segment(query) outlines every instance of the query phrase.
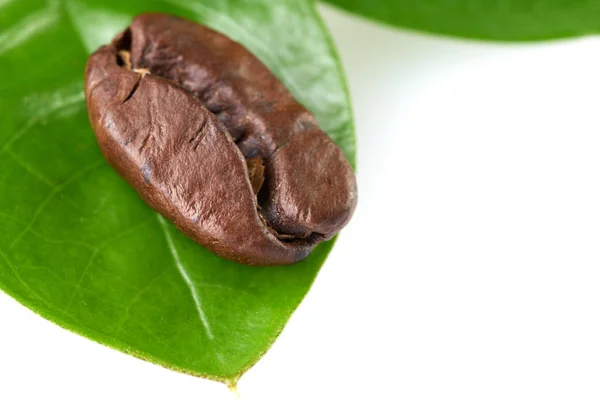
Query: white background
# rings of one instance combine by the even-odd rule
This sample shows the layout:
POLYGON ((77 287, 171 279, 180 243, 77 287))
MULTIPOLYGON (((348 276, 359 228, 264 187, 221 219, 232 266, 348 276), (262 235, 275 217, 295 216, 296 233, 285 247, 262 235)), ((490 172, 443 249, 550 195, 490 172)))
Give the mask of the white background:
MULTIPOLYGON (((492 44, 450 39, 384 28, 323 7, 323 12, 337 44, 348 75, 357 124, 360 201, 355 217, 343 234, 313 288, 274 347, 239 383, 242 399, 578 399, 599 399, 600 391, 600 38, 522 45, 492 44)), ((171 372, 98 345, 43 320, 5 295, 0 293, 0 399, 233 399, 224 385, 171 372)))

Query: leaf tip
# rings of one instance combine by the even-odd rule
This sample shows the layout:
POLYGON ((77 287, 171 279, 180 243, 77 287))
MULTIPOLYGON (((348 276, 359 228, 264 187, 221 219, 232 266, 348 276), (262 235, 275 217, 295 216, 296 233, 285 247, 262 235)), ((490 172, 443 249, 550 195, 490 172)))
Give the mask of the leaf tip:
POLYGON ((240 398, 240 394, 239 394, 237 385, 238 381, 238 378, 234 378, 232 379, 228 379, 224 382, 227 386, 230 391, 235 397, 236 398, 240 398))

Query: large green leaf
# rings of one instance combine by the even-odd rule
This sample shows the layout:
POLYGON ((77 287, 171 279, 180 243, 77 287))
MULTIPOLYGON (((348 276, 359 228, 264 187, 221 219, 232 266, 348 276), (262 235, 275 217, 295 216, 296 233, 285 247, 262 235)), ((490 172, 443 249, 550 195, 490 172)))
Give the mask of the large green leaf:
POLYGON ((189 240, 170 223, 151 210, 102 158, 89 124, 82 91, 84 65, 89 54, 126 26, 134 15, 144 11, 164 11, 202 22, 241 42, 265 62, 312 112, 352 161, 354 157, 353 127, 348 97, 339 64, 329 37, 310 1, 234 0, 226 1, 72 0, 0 0, 0 211, 0 288, 34 311, 64 327, 106 345, 172 369, 233 384, 268 349, 311 286, 333 243, 321 244, 307 260, 292 266, 260 268, 244 266, 223 260, 189 240))
POLYGON ((548 39, 578 36, 600 32, 600 0, 324 0, 332 4, 352 12, 396 26, 444 34, 471 38, 508 41, 548 39))

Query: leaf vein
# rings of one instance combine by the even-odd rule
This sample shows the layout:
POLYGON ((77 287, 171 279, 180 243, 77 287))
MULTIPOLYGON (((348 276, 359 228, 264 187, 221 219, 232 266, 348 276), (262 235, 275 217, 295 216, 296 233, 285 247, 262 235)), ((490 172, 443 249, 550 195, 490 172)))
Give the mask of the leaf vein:
POLYGON ((161 215, 157 214, 157 218, 160 226, 163 231, 170 251, 174 260, 176 266, 182 278, 187 286, 194 301, 199 318, 206 331, 207 336, 210 340, 214 340, 214 336, 211 329, 210 325, 203 308, 200 297, 184 266, 181 262, 179 255, 175 246, 171 235, 168 230, 168 226, 166 220, 161 215))
POLYGON ((80 291, 82 287, 83 281, 90 267, 99 253, 104 247, 128 234, 133 232, 145 225, 149 221, 145 221, 133 227, 123 231, 104 242, 97 247, 93 252, 88 262, 84 268, 80 277, 67 303, 66 308, 68 310, 76 296, 80 291))
POLYGON ((60 185, 56 187, 50 193, 47 197, 38 207, 33 216, 31 220, 22 232, 16 236, 12 243, 9 246, 9 251, 23 238, 25 234, 29 232, 37 220, 37 219, 42 212, 54 197, 58 193, 65 188, 70 184, 85 174, 104 164, 104 160, 100 160, 100 161, 90 165, 89 167, 82 170, 76 173, 60 185))

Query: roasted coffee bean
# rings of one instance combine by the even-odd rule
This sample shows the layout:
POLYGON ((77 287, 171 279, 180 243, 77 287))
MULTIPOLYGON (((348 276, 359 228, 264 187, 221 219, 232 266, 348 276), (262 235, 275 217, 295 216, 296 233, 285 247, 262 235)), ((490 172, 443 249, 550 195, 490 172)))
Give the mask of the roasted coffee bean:
POLYGON ((85 94, 91 123, 104 156, 113 167, 140 195, 146 202, 199 244, 228 259, 247 264, 260 265, 288 264, 304 259, 319 242, 330 239, 349 221, 356 205, 357 192, 354 174, 342 151, 319 127, 313 115, 297 102, 280 81, 253 55, 238 43, 207 27, 179 18, 163 14, 143 14, 134 18, 130 27, 116 37, 110 45, 103 46, 90 57, 86 70, 85 94))

